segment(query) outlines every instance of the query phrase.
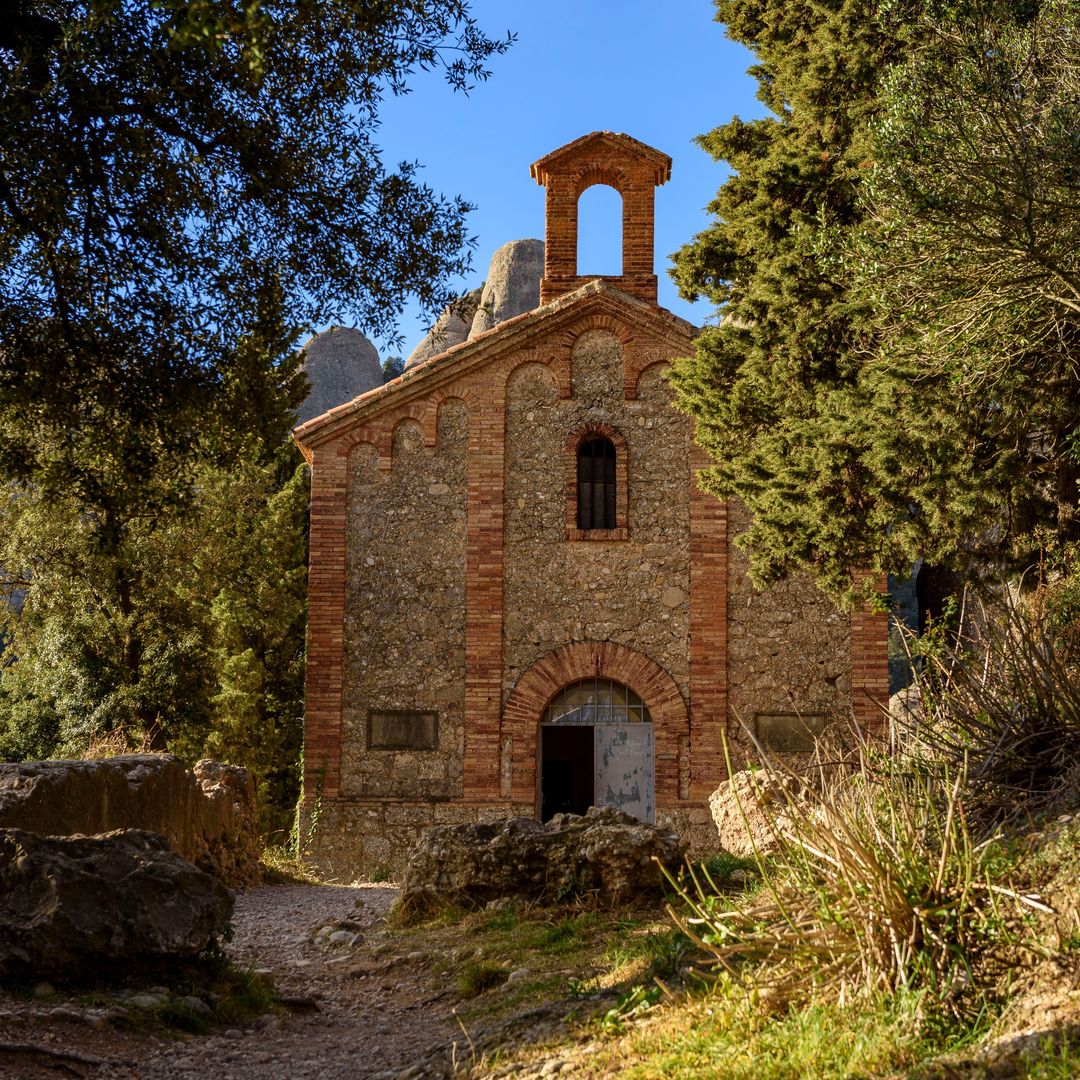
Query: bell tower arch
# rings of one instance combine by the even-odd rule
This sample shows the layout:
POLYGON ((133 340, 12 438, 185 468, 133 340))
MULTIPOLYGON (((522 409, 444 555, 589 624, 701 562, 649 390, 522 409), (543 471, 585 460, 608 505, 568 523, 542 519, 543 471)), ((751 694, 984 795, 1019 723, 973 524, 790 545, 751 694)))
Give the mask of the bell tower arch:
POLYGON ((577 274, 578 202, 583 192, 595 184, 607 184, 622 196, 622 275, 604 278, 625 292, 656 305, 658 281, 654 271, 654 189, 670 179, 671 165, 670 157, 623 133, 595 132, 579 138, 539 159, 531 167, 531 176, 546 189, 545 234, 545 263, 540 298, 543 305, 594 278, 577 274))

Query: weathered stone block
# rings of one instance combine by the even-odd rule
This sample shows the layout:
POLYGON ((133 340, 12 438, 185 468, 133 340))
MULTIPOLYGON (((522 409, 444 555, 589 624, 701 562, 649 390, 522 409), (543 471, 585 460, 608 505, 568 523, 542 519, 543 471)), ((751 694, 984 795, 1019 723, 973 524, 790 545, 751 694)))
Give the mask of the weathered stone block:
POLYGON ((234 898, 218 879, 200 870, 173 851, 161 835, 139 830, 124 830, 97 836, 42 836, 16 829, 0 829, 0 978, 46 977, 67 981, 98 977, 119 967, 127 974, 198 954, 227 931, 234 898))

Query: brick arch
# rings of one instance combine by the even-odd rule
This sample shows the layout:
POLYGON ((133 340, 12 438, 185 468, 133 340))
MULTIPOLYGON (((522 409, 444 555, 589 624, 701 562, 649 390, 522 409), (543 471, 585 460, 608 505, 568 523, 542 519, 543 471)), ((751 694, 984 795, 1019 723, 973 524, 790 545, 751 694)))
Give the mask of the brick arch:
POLYGON ((573 350, 576 342, 585 334, 594 330, 602 330, 610 333, 615 336, 624 347, 634 341, 633 335, 626 324, 610 315, 599 313, 594 313, 580 319, 563 334, 561 341, 563 345, 573 350))
POLYGON ((559 376, 552 368, 552 364, 546 359, 539 356, 522 359, 507 370, 505 380, 507 394, 512 390, 511 385, 519 375, 529 368, 536 368, 542 370, 549 379, 549 384, 554 396, 558 397, 560 392, 559 376))
POLYGON ((642 380, 646 374, 661 368, 670 368, 672 363, 667 359, 655 359, 649 355, 635 363, 628 363, 626 374, 627 388, 626 398, 631 399, 639 399, 642 380), (630 393, 632 381, 632 393, 630 393))
POLYGON ((580 199, 582 194, 591 187, 599 185, 609 186, 623 196, 631 184, 625 174, 619 170, 612 167, 592 166, 577 173, 574 178, 574 189, 576 198, 580 199))
POLYGON ((467 417, 471 412, 471 407, 474 402, 474 397, 468 389, 455 387, 451 390, 441 390, 430 396, 426 403, 422 421, 425 445, 432 449, 436 448, 438 441, 438 428, 439 414, 445 404, 458 403, 464 407, 467 417))
POLYGON ((336 442, 335 447, 337 456, 347 460, 353 449, 360 444, 370 444, 377 448, 379 459, 379 468, 381 472, 388 472, 390 468, 392 448, 392 435, 390 429, 386 427, 363 426, 352 430, 340 437, 336 442))
POLYGON ((510 752, 511 798, 518 803, 535 803, 537 796, 537 751, 540 720, 545 706, 565 685, 590 677, 609 678, 634 690, 648 707, 654 727, 655 785, 657 805, 675 803, 681 798, 680 781, 680 756, 686 752, 689 736, 689 714, 683 695, 670 675, 646 655, 616 642, 591 642, 567 644, 539 659, 518 679, 503 708, 501 742, 510 752))

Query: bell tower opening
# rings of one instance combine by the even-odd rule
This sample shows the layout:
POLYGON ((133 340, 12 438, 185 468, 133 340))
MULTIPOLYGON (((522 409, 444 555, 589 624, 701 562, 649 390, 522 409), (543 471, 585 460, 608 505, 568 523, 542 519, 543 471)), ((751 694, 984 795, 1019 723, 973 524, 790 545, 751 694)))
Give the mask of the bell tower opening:
POLYGON ((670 179, 671 158, 624 133, 593 132, 554 151, 532 164, 531 175, 546 189, 544 274, 541 284, 541 305, 600 277, 632 295, 656 305, 658 284, 654 269, 654 189, 670 179), (597 184, 612 187, 622 200, 621 230, 622 240, 621 273, 611 275, 581 274, 578 262, 579 201, 583 193, 597 184))
POLYGON ((623 201, 618 191, 606 184, 595 184, 585 190, 579 198, 578 210, 577 265, 579 276, 592 276, 619 277, 622 272, 623 201))

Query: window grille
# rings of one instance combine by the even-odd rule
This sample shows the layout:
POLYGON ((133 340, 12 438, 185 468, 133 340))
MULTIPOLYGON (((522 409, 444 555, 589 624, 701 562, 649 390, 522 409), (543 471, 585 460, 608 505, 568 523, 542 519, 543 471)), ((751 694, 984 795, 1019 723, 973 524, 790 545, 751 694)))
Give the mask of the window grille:
POLYGON ((579 447, 577 454, 578 478, 578 528, 583 530, 602 529, 614 529, 616 525, 616 452, 613 443, 606 437, 598 436, 584 440, 579 447))
POLYGON ((630 688, 606 678, 590 678, 570 684, 559 691, 547 706, 543 714, 542 723, 588 724, 604 722, 620 722, 631 721, 652 723, 650 713, 640 697, 630 688))

